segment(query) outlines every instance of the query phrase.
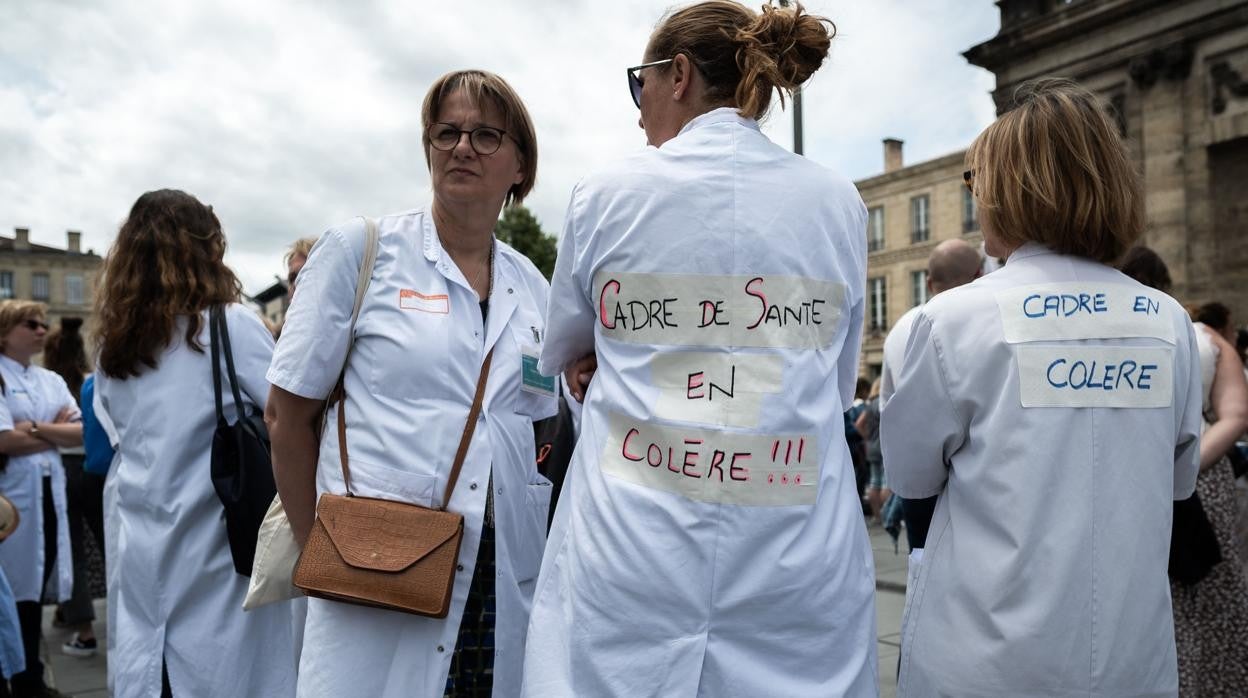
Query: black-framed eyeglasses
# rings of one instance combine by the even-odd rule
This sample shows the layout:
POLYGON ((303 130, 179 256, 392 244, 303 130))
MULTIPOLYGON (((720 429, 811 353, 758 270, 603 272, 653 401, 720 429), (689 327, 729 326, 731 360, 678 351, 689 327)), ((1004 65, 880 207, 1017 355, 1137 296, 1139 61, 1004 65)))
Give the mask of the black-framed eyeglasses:
POLYGON ((963 176, 964 184, 967 189, 973 193, 973 188, 974 170, 967 170, 963 172, 963 176))
POLYGON ((469 135, 469 143, 476 154, 484 156, 494 154, 502 145, 504 136, 509 135, 504 130, 487 126, 480 126, 474 129, 468 130, 461 129, 449 123, 434 123, 429 126, 427 133, 430 143, 435 149, 443 151, 451 151, 457 146, 464 134, 469 135))
POLYGON ((48 323, 32 319, 28 319, 22 323, 26 328, 32 331, 35 331, 40 328, 46 331, 50 328, 48 323))
POLYGON ((636 106, 640 109, 640 101, 644 80, 640 75, 639 71, 645 68, 654 67, 669 63, 674 59, 670 58, 627 68, 627 74, 629 87, 632 98, 636 106))

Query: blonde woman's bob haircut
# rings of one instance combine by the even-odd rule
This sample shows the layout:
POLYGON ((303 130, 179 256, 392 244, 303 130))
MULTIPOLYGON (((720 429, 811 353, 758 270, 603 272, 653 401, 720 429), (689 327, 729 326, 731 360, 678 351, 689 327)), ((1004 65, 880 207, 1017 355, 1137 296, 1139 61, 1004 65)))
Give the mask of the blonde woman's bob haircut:
POLYGON ((464 70, 448 73, 434 82, 425 97, 422 108, 422 141, 427 167, 431 167, 430 156, 429 126, 436 122, 444 99, 462 89, 470 101, 479 106, 490 105, 497 109, 504 120, 503 128, 516 144, 523 172, 523 180, 509 189, 504 205, 520 204, 531 191, 535 183, 537 170, 537 146, 535 130, 527 109, 518 95, 507 82, 494 73, 480 70, 464 70))
POLYGON ((45 320, 47 312, 47 305, 34 301, 13 299, 0 301, 0 351, 5 350, 3 339, 16 327, 29 320, 45 320))
POLYGON ((1009 250, 1028 242, 1040 243, 1058 253, 1082 257, 1113 265, 1142 235, 1145 223, 1141 185, 1116 125, 1096 96, 1068 79, 1043 78, 1022 84, 1014 94, 1015 108, 1001 116, 974 140, 965 157, 973 193, 985 234, 995 238, 1009 250))

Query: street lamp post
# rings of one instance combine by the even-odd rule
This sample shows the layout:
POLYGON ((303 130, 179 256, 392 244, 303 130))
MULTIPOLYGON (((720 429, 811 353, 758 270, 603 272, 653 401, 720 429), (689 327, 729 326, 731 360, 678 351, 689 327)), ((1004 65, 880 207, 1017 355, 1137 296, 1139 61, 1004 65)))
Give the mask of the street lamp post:
MULTIPOLYGON (((794 131, 793 140, 793 149, 796 154, 802 155, 804 151, 803 142, 803 133, 802 110, 801 88, 799 87, 792 92, 793 118, 793 127, 794 131)), ((778 0, 779 5, 783 8, 788 8, 791 4, 792 0, 778 0)))

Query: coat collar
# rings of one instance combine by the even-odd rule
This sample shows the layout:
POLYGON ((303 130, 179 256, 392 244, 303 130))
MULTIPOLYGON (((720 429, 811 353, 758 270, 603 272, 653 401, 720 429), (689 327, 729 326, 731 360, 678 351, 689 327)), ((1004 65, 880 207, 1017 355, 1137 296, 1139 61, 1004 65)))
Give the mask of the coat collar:
POLYGON ((15 375, 24 376, 28 371, 30 367, 23 365, 5 354, 0 353, 0 366, 2 366, 15 375))
POLYGON ((735 107, 720 107, 702 114, 689 121, 680 131, 677 135, 682 135, 692 130, 713 124, 729 122, 736 123, 756 131, 761 131, 758 123, 755 119, 743 118, 735 107))
POLYGON ((1006 262, 1007 264, 1038 255, 1055 254, 1051 249, 1044 245, 1036 242, 1027 242, 1018 248, 1009 255, 1006 262))

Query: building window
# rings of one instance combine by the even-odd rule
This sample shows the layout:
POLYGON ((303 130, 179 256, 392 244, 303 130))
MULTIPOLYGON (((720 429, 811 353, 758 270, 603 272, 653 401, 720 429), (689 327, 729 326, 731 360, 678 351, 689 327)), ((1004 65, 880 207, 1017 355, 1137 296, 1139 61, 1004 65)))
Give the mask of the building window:
POLYGON ((928 290, 927 285, 928 273, 926 269, 911 272, 912 294, 912 306, 918 306, 924 304, 928 299, 928 290))
POLYGON ((977 216, 977 207, 972 193, 970 189, 964 186, 962 188, 963 228, 964 234, 977 231, 979 227, 977 216))
POLYGON ((66 303, 76 305, 82 305, 85 303, 84 292, 84 281, 82 275, 76 274, 71 274, 66 276, 66 303))
POLYGON ((0 271, 0 299, 9 299, 14 298, 14 279, 13 272, 9 271, 0 271))
POLYGON ((922 195, 911 198, 912 230, 911 242, 916 243, 927 241, 930 236, 929 218, 930 206, 930 200, 928 195, 922 195))
POLYGON ((884 249, 884 210, 882 206, 869 208, 868 227, 868 250, 872 252, 884 249))
POLYGON ((886 279, 882 277, 870 278, 867 283, 868 297, 867 302, 868 306, 867 311, 869 329, 873 331, 887 331, 887 314, 886 279))
POLYGON ((50 283, 48 274, 44 273, 34 273, 32 276, 32 300, 47 301, 50 297, 50 283))

